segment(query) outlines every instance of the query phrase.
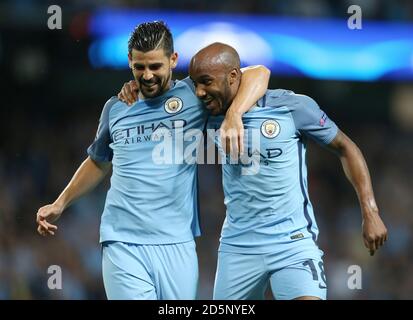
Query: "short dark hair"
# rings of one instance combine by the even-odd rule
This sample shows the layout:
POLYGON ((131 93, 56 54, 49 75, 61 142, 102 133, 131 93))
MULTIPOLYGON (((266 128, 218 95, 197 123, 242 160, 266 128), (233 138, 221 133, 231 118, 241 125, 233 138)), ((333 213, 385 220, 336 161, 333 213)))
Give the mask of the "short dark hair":
POLYGON ((128 44, 128 52, 131 53, 133 49, 144 52, 160 49, 164 49, 166 55, 169 56, 174 52, 172 35, 167 25, 162 21, 155 21, 153 22, 149 22, 143 23, 137 26, 132 33, 129 39, 128 44))

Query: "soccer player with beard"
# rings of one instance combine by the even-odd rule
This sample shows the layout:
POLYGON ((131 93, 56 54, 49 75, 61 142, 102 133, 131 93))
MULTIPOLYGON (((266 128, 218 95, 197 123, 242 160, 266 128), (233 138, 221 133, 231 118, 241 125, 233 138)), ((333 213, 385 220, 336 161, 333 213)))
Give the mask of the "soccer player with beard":
MULTIPOLYGON (((157 142, 151 139, 152 134, 161 128, 172 131, 196 129, 202 131, 205 127, 208 112, 196 96, 192 81, 188 78, 181 81, 171 81, 172 71, 176 67, 178 55, 174 52, 171 32, 163 22, 141 23, 133 32, 129 40, 129 63, 134 76, 140 87, 138 103, 128 107, 116 97, 109 99, 103 108, 95 140, 88 149, 88 157, 80 166, 67 186, 54 203, 40 208, 37 213, 38 232, 43 235, 54 234, 57 228, 53 223, 71 203, 94 188, 112 169, 111 185, 107 195, 100 228, 100 241, 102 245, 102 268, 105 291, 109 299, 195 299, 198 280, 198 265, 194 237, 199 235, 197 187, 197 165, 188 163, 156 165, 151 155, 157 142)), ((230 108, 235 112, 228 123, 241 122, 237 115, 245 112, 264 94, 268 83, 269 75, 266 68, 258 67, 247 71, 238 96, 239 101, 230 108)), ((180 147, 186 149, 187 141, 180 147)))

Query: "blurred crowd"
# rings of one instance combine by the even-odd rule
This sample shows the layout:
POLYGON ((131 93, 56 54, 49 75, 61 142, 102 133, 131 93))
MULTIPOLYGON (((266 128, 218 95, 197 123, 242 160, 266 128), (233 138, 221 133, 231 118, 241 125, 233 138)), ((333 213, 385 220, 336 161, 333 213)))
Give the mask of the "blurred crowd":
MULTIPOLYGON (((369 19, 400 20, 408 21, 413 19, 413 3, 409 0, 259 0, 255 1, 243 0, 210 0, 206 1, 200 0, 182 0, 178 1, 170 0, 76 0, 68 2, 63 0, 56 0, 52 2, 45 0, 14 0, 12 1, 5 1, 3 5, 20 12, 23 11, 27 14, 35 12, 37 7, 53 4, 59 5, 69 10, 74 9, 93 9, 99 7, 106 7, 135 8, 150 10, 157 9, 208 12, 231 12, 249 14, 274 14, 286 16, 321 17, 335 17, 341 18, 347 16, 347 10, 350 5, 358 5, 362 7, 363 17, 369 19)), ((20 15, 16 11, 15 15, 20 15)))
MULTIPOLYGON (((7 32, 0 32, 0 86, 2 90, 0 156, 0 299, 105 299, 101 273, 101 255, 99 243, 99 222, 109 184, 108 178, 92 192, 69 208, 59 221, 56 237, 43 238, 36 233, 35 215, 39 207, 53 201, 66 185, 79 165, 86 157, 86 149, 94 138, 100 113, 104 102, 119 89, 122 82, 130 79, 129 71, 94 70, 87 64, 87 39, 73 41, 59 32, 49 33, 44 25, 45 13, 41 16, 41 27, 32 28, 37 6, 51 5, 47 0, 18 0, 0 2, 0 27, 7 26, 7 32), (62 289, 50 290, 47 283, 52 274, 48 272, 53 265, 61 266, 62 274, 62 289), (25 19, 16 19, 20 14, 25 19)), ((308 150, 309 190, 320 231, 318 243, 325 254, 324 260, 330 299, 413 299, 413 251, 412 242, 413 216, 410 211, 413 206, 413 171, 409 168, 413 161, 413 90, 411 85, 401 86, 388 83, 366 85, 299 79, 289 82, 284 79, 273 79, 273 88, 280 87, 279 82, 286 81, 281 87, 314 97, 343 130, 358 144, 367 159, 380 212, 389 231, 389 241, 371 258, 361 238, 361 216, 355 192, 345 177, 338 158, 311 142, 308 150), (350 290, 347 285, 351 265, 361 266, 362 274, 362 290, 350 290)), ((405 21, 413 20, 413 2, 409 0, 339 0, 238 1, 152 0, 79 0, 68 2, 59 0, 52 3, 80 10, 87 10, 106 5, 122 7, 293 15, 312 17, 322 16, 335 17, 347 16, 347 7, 352 4, 362 4, 364 18, 405 21)), ((201 221, 204 235, 197 239, 200 270, 199 299, 211 299, 220 230, 225 214, 219 165, 201 165, 199 169, 201 221)))

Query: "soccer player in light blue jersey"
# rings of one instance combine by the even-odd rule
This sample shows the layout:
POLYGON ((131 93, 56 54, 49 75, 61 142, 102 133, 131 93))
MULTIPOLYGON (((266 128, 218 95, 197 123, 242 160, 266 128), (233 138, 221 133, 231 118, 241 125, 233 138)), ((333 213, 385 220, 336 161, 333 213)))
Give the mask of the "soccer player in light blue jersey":
MULTIPOLYGON (((387 231, 379 215, 366 162, 359 149, 319 107, 312 98, 286 90, 267 90, 264 97, 258 100, 255 107, 244 114, 242 119, 248 141, 244 142, 249 157, 254 161, 253 154, 258 157, 260 167, 249 175, 248 170, 252 162, 227 163, 222 165, 223 185, 227 210, 221 236, 213 299, 262 299, 269 282, 275 299, 326 299, 327 287, 322 258, 323 254, 317 245, 318 230, 307 188, 306 142, 309 137, 337 154, 341 161, 346 175, 357 193, 362 211, 364 243, 372 255, 387 239, 387 231), (253 143, 254 132, 259 138, 259 143, 253 143)), ((189 73, 195 84, 196 92, 215 116, 209 117, 208 128, 219 129, 227 109, 238 90, 241 78, 239 57, 235 49, 224 44, 216 43, 201 50, 192 58, 189 73)), ((221 149, 220 140, 214 135, 217 146, 221 149)))
MULTIPOLYGON (((130 108, 114 96, 103 107, 95 140, 87 150, 89 156, 81 165, 67 186, 54 203, 40 208, 37 214, 38 232, 43 235, 54 234, 57 228, 53 223, 71 203, 92 189, 112 170, 111 185, 107 195, 100 228, 100 241, 102 245, 102 271, 106 294, 109 299, 195 299, 198 280, 198 265, 194 237, 199 235, 197 187, 197 164, 155 164, 153 158, 153 150, 157 142, 152 139, 156 131, 165 129, 172 133, 178 130, 185 132, 194 129, 203 130, 206 124, 207 112, 197 97, 191 80, 171 81, 172 71, 177 63, 177 55, 174 51, 172 35, 166 25, 160 21, 140 24, 132 34, 129 41, 129 62, 134 76, 140 87, 140 100, 130 108)), ((245 72, 244 87, 237 96, 241 103, 232 107, 236 114, 246 112, 265 92, 269 77, 265 70, 251 70, 245 72)), ((185 149, 184 144, 178 148, 185 149)))

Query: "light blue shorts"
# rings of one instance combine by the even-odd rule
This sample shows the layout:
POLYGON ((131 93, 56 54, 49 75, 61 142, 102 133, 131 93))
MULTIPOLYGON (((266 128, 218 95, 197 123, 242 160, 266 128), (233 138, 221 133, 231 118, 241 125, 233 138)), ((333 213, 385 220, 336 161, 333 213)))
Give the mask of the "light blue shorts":
POLYGON ((194 241, 184 242, 184 243, 160 245, 141 245, 119 242, 106 242, 102 244, 102 268, 103 280, 107 298, 111 300, 116 299, 128 300, 132 299, 145 300, 174 300, 179 299, 192 300, 196 298, 198 282, 198 263, 196 251, 196 246, 194 241))
POLYGON ((270 283, 273 295, 278 300, 290 300, 305 296, 311 296, 326 299, 327 290, 326 279, 324 271, 322 258, 316 259, 306 259, 295 261, 280 268, 277 259, 274 254, 246 254, 223 252, 219 252, 217 270, 215 282, 213 298, 217 300, 259 300, 264 299, 264 293, 270 283))

